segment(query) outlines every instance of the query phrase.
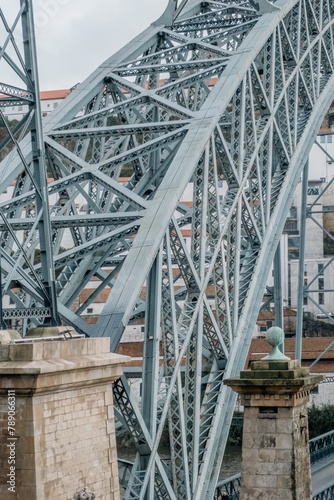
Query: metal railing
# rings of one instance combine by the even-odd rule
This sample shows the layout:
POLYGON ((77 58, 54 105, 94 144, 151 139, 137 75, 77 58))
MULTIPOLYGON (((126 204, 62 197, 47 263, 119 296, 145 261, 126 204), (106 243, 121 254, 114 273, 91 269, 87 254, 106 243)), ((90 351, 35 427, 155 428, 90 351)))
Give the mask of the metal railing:
POLYGON ((309 444, 310 448, 310 456, 311 466, 318 462, 334 454, 334 431, 332 431, 321 435, 311 440, 309 444))
MULTIPOLYGON (((334 454, 334 430, 312 439, 309 444, 311 466, 325 459, 334 454)), ((218 483, 213 500, 217 500, 224 492, 228 495, 228 500, 239 500, 240 482, 240 474, 237 474, 219 483, 218 483)), ((334 500, 334 484, 332 485, 326 485, 322 491, 317 491, 312 498, 312 500, 334 500)))
POLYGON ((224 500, 224 492, 227 496, 228 500, 239 500, 241 474, 239 473, 234 475, 219 483, 218 483, 213 500, 217 500, 221 496, 224 500))
POLYGON ((333 500, 334 496, 334 485, 331 485, 327 487, 322 491, 317 492, 313 495, 312 500, 333 500))
POLYGON ((123 493, 126 488, 130 478, 132 471, 133 463, 125 460, 118 459, 118 467, 119 481, 121 489, 121 493, 123 493))
MULTIPOLYGON (((224 500, 225 496, 222 496, 223 493, 227 494, 226 499, 231 500, 239 500, 240 496, 240 483, 241 475, 237 474, 233 476, 218 484, 214 496, 213 500, 218 500, 220 497, 224 500)), ((316 491, 312 497, 312 500, 334 500, 334 484, 331 485, 327 485, 324 489, 316 491)))
MULTIPOLYGON (((332 431, 312 439, 309 444, 310 450, 310 460, 312 465, 325 459, 334 454, 334 431, 332 431)), ((228 500, 239 500, 241 473, 232 476, 218 483, 213 500, 217 500, 220 496, 224 499, 223 493, 227 495, 228 500)), ((125 489, 131 473, 132 463, 124 460, 118 460, 119 476, 120 485, 125 489)), ((334 500, 334 484, 331 485, 326 485, 322 491, 319 490, 313 495, 312 500, 334 500)))

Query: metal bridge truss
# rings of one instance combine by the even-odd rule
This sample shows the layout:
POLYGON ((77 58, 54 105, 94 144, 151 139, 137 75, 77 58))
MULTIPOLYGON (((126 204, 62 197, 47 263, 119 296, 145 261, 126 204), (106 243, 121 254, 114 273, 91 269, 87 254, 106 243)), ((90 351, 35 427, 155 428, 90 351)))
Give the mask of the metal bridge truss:
MULTIPOLYGON (((332 431, 310 440, 309 447, 311 464, 314 468, 315 464, 320 465, 330 458, 333 454, 334 448, 334 432, 332 431)), ((217 500, 223 493, 227 494, 230 500, 238 500, 240 492, 240 484, 241 474, 238 473, 218 483, 212 500, 217 500)), ((124 460, 119 460, 118 462, 120 481, 120 485, 125 491, 129 481, 133 465, 132 463, 124 460)), ((320 491, 315 491, 311 500, 331 499, 330 493, 333 493, 333 489, 334 485, 327 485, 320 491)))
MULTIPOLYGON (((223 378, 237 375, 244 365, 268 275, 293 195, 320 125, 334 95, 334 6, 332 0, 260 0, 170 1, 164 14, 150 27, 102 65, 70 94, 44 122, 44 147, 49 177, 47 206, 39 206, 42 181, 38 184, 32 171, 35 155, 29 135, 20 142, 17 153, 0 164, 0 193, 16 182, 12 200, 0 202, 2 238, 2 290, 20 307, 46 307, 43 281, 52 290, 53 277, 43 265, 46 256, 53 255, 57 308, 62 321, 89 336, 110 336, 112 350, 117 348, 126 325, 145 317, 143 375, 140 401, 131 390, 125 376, 116 383, 114 391, 120 417, 131 431, 138 451, 124 499, 213 499, 236 397, 223 383, 223 378), (86 323, 80 315, 104 288, 111 294, 95 326, 86 323), (165 428, 170 430, 171 463, 167 464, 159 456, 159 444, 165 428), (89 298, 79 306, 80 292, 94 279, 97 287, 89 298), (192 206, 184 202, 184 192, 191 181, 193 187, 192 206), (49 212, 49 234, 41 231, 40 222, 49 212), (183 230, 191 230, 191 246, 185 245, 183 230), (85 213, 78 213, 78 199, 84 200, 85 213), (40 249, 42 263, 35 261, 40 249)), ((23 326, 40 325, 40 319, 32 316, 23 326)), ((32 2, 21 0, 22 9, 32 2)))
POLYGON ((24 191, 33 190, 34 195, 19 208, 9 208, 2 203, 0 208, 1 234, 1 251, 0 255, 2 296, 8 294, 18 309, 8 309, 3 312, 1 303, 1 325, 5 318, 25 318, 24 325, 28 323, 30 318, 35 318, 39 321, 47 318, 51 324, 59 321, 58 315, 51 241, 51 230, 46 177, 45 173, 44 142, 42 131, 38 76, 34 30, 34 24, 31 1, 20 0, 16 13, 13 4, 8 12, 8 5, 0 8, 0 65, 1 75, 11 79, 13 84, 0 83, 0 124, 7 129, 7 135, 0 138, 0 149, 1 159, 5 158, 1 165, 1 194, 6 193, 9 186, 5 173, 11 171, 14 155, 20 164, 20 172, 17 171, 12 179, 15 183, 13 199, 17 198, 24 191), (14 126, 6 120, 3 111, 7 107, 15 107, 24 109, 23 118, 17 121, 14 126), (11 225, 12 217, 22 218, 27 217, 30 222, 23 237, 17 233, 18 229, 11 225), (29 132, 30 159, 26 157, 25 145, 20 141, 29 132), (40 263, 40 268, 37 272, 34 268, 37 245, 38 259, 40 263), (39 236, 37 243, 36 232, 39 236), (7 151, 12 152, 6 156, 7 151))

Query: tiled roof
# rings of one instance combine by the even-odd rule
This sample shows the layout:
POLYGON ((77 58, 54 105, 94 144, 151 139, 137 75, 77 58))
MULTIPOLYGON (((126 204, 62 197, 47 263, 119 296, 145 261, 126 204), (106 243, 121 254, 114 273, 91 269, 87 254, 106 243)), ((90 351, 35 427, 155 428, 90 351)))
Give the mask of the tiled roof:
MULTIPOLYGON (((302 345, 302 366, 309 366, 334 341, 334 337, 315 337, 311 338, 303 338, 302 345)), ((250 366, 250 362, 253 361, 262 359, 272 349, 264 338, 259 339, 255 338, 252 340, 249 352, 245 366, 246 370, 250 366)), ((330 373, 334 372, 334 345, 322 356, 322 360, 312 367, 312 372, 323 373, 325 372, 330 373)), ((285 339, 285 354, 293 360, 295 356, 295 341, 294 337, 289 339, 285 339)))
POLYGON ((70 93, 70 89, 63 89, 59 90, 40 91, 40 96, 41 100, 42 100, 63 99, 69 95, 70 93))
MULTIPOLYGON (((40 99, 42 100, 63 99, 69 95, 71 91, 70 89, 62 89, 58 90, 54 90, 42 91, 40 93, 40 99)), ((4 94, 0 94, 0 99, 3 98, 8 98, 8 95, 4 94)))

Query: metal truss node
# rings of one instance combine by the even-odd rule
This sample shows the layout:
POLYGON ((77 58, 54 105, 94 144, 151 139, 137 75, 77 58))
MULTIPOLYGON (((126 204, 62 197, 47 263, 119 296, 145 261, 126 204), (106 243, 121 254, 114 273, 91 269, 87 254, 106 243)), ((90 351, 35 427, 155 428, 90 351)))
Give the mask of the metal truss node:
MULTIPOLYGON (((244 365, 267 280, 294 193, 323 118, 334 96, 334 5, 330 0, 279 0, 275 2, 242 0, 170 1, 164 14, 140 35, 100 66, 86 81, 76 87, 43 123, 46 166, 50 181, 47 186, 50 208, 39 204, 41 188, 28 166, 36 158, 29 136, 21 138, 9 170, 6 158, 0 165, 0 192, 16 182, 12 199, 0 203, 2 243, 2 290, 20 307, 44 306, 45 261, 53 254, 57 310, 63 322, 88 336, 108 336, 115 351, 127 326, 140 317, 145 319, 142 391, 138 401, 125 376, 114 385, 119 414, 132 433, 138 451, 123 498, 213 500, 236 398, 222 380, 236 376, 244 365), (95 326, 83 321, 82 312, 104 288, 110 295, 95 326), (159 445, 166 428, 170 435, 171 461, 166 464, 159 455, 159 445), (78 306, 79 295, 93 278, 98 285, 84 305, 78 306), (50 234, 40 232, 41 213, 46 213, 50 234), (184 202, 184 192, 192 186, 192 206, 184 202), (191 235, 191 246, 186 245, 183 234, 186 229, 191 235), (41 245, 42 263, 34 259, 41 245), (50 247, 42 248, 42 243, 50 241, 50 247)), ((27 84, 28 93, 3 87, 10 97, 28 100, 35 94, 27 84)), ((31 317, 24 325, 36 325, 37 318, 31 317)))

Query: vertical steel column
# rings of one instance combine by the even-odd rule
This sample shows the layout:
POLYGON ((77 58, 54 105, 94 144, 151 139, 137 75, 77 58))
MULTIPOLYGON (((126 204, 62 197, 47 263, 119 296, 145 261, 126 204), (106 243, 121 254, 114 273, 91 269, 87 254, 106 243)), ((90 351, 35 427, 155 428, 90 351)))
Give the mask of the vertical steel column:
MULTIPOLYGON (((142 414, 148 430, 153 441, 155 437, 157 425, 157 409, 159 362, 159 349, 161 309, 162 250, 160 250, 153 264, 147 280, 146 317, 144 345, 143 360, 142 385, 142 414)), ((141 459, 141 470, 146 470, 151 451, 147 445, 142 445, 139 451, 141 459)), ((148 500, 154 497, 154 469, 153 467, 145 498, 148 500)))
POLYGON ((37 62, 36 46, 33 15, 32 0, 20 0, 23 11, 21 16, 26 70, 29 77, 28 84, 28 89, 35 97, 34 102, 30 106, 30 112, 33 107, 33 116, 31 120, 30 127, 32 150, 32 170, 35 183, 36 193, 36 217, 40 218, 38 223, 42 280, 46 290, 45 306, 50 307, 51 311, 51 324, 59 324, 55 285, 55 277, 51 239, 51 228, 49 210, 49 200, 47 186, 47 170, 45 160, 44 140, 43 137, 39 86, 37 62))
POLYGON ((0 294, 1 292, 0 301, 0 328, 2 329, 6 329, 6 325, 3 318, 3 313, 2 294, 2 264, 1 260, 2 256, 2 252, 1 245, 0 246, 0 294))
POLYGON ((298 275, 298 285, 297 308, 296 340, 295 351, 295 356, 297 360, 301 360, 302 346, 303 313, 304 285, 305 252, 306 225, 307 211, 308 174, 309 164, 307 160, 304 168, 302 180, 302 198, 300 220, 300 228, 299 232, 300 236, 299 262, 298 275))
MULTIPOLYGON (((284 330, 283 304, 282 289, 282 280, 281 257, 281 246, 279 241, 276 251, 274 259, 274 298, 275 320, 275 325, 283 329, 284 330)), ((280 351, 284 353, 284 341, 279 347, 280 351)))
POLYGON ((283 307, 282 284, 282 280, 281 257, 281 246, 279 242, 275 255, 274 260, 274 297, 275 319, 275 325, 283 329, 284 329, 283 307))

